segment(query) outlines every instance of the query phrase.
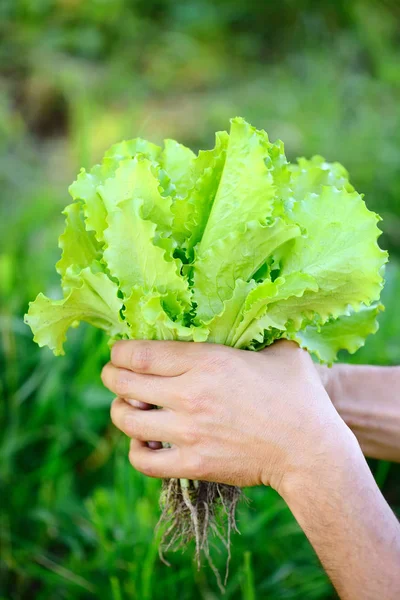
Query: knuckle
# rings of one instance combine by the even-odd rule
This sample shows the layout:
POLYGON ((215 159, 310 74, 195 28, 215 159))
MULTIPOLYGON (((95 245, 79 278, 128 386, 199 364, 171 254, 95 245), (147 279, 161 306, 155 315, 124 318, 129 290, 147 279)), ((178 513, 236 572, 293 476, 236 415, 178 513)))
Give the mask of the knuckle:
POLYGON ((125 350, 125 349, 127 342, 125 339, 124 341, 120 340, 121 341, 117 341, 112 345, 110 356, 112 364, 113 363, 118 360, 119 356, 126 351, 125 350))
POLYGON ((296 346, 292 351, 293 362, 295 367, 300 371, 303 372, 308 370, 312 360, 310 356, 307 351, 303 349, 298 346, 296 346))
POLYGON ((185 445, 190 446, 196 445, 200 440, 200 432, 198 426, 194 423, 190 423, 182 428, 181 435, 182 441, 185 445))
POLYGON ((195 414, 200 412, 204 412, 209 404, 210 399, 210 395, 206 390, 199 386, 199 387, 187 390, 184 396, 184 402, 186 406, 186 409, 189 414, 195 414))
POLYGON ((140 343, 132 345, 130 360, 131 369, 134 371, 139 371, 143 373, 149 372, 152 362, 152 351, 149 344, 145 342, 140 342, 140 343))
POLYGON ((129 389, 130 387, 129 382, 126 377, 120 374, 115 375, 114 384, 114 389, 116 394, 123 397, 129 393, 129 389))
POLYGON ((292 372, 292 375, 298 376, 307 372, 312 362, 312 360, 308 352, 302 348, 294 341, 284 339, 274 343, 271 347, 272 351, 275 351, 277 355, 281 357, 290 368, 292 372))
POLYGON ((190 458, 189 467, 188 466, 192 478, 198 480, 207 480, 209 476, 210 471, 207 459, 199 453, 197 453, 190 458))
POLYGON ((231 362, 231 357, 229 352, 227 352, 225 348, 219 348, 210 353, 204 360, 204 369, 208 372, 213 373, 226 370, 226 368, 230 366, 231 362))
POLYGON ((292 340, 283 338, 284 339, 279 340, 276 344, 281 350, 286 350, 291 351, 299 349, 299 347, 297 343, 292 340))
POLYGON ((189 402, 189 395, 187 387, 183 385, 181 385, 174 391, 173 395, 175 399, 184 410, 188 408, 189 402))
POLYGON ((307 354, 297 343, 291 340, 283 339, 277 343, 277 347, 279 351, 284 353, 289 356, 293 357, 294 360, 298 360, 300 356, 307 355, 307 354))

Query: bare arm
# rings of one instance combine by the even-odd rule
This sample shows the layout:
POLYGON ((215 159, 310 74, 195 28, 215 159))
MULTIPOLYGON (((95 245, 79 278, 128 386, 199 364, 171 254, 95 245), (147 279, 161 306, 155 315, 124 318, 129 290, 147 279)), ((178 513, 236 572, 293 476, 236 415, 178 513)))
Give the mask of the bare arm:
POLYGON ((281 493, 299 524, 309 539, 326 571, 342 600, 395 600, 400 598, 400 525, 378 488, 357 443, 344 436, 332 454, 325 456, 323 462, 315 462, 307 473, 303 471, 302 476, 289 477, 284 483, 281 493))
POLYGON ((372 458, 400 462, 400 367, 383 367, 356 365, 337 364, 330 369, 326 367, 318 367, 319 372, 326 389, 332 401, 342 418, 355 434, 365 455, 372 458))

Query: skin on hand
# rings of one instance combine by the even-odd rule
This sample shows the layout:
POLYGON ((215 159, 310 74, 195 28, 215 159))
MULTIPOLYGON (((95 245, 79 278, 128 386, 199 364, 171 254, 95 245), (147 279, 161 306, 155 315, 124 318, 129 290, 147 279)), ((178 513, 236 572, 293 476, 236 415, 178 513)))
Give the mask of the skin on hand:
POLYGON ((114 424, 132 439, 129 458, 134 467, 147 475, 164 478, 183 478, 213 481, 239 486, 270 485, 281 494, 285 494, 285 481, 288 477, 318 468, 339 447, 351 444, 353 436, 332 405, 309 355, 292 342, 281 341, 259 353, 240 350, 212 344, 148 341, 120 341, 113 346, 110 362, 103 368, 102 381, 117 397, 112 404, 111 415, 114 424), (160 444, 146 444, 153 440, 170 443, 170 448, 160 448, 160 444), (141 410, 149 404, 159 406, 161 410, 141 410))

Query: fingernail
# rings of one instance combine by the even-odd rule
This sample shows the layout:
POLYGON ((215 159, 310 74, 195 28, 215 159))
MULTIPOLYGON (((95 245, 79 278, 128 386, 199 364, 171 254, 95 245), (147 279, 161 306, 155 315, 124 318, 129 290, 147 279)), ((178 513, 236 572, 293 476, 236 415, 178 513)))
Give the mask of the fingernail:
POLYGON ((125 403, 126 402, 130 405, 136 408, 138 408, 142 410, 148 410, 150 407, 150 405, 141 401, 132 399, 125 399, 125 403))
POLYGON ((163 443, 154 441, 151 441, 147 442, 148 447, 155 450, 162 448, 162 444, 163 443))

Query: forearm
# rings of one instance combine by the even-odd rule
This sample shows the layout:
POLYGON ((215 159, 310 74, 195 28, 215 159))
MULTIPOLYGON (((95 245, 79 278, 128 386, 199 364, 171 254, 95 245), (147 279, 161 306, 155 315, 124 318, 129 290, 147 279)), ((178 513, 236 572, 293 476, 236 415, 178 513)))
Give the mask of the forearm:
POLYGON ((319 370, 330 397, 340 415, 355 434, 365 455, 374 458, 400 462, 400 367, 378 367, 370 366, 337 364, 332 369, 324 368, 319 370))
POLYGON ((317 458, 301 476, 288 476, 283 484, 282 494, 298 522, 309 539, 342 600, 397 600, 400 596, 400 526, 395 516, 378 489, 357 443, 351 435, 352 441, 345 443, 326 456, 317 458))

